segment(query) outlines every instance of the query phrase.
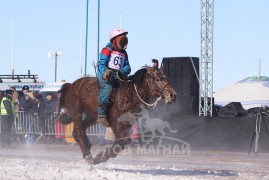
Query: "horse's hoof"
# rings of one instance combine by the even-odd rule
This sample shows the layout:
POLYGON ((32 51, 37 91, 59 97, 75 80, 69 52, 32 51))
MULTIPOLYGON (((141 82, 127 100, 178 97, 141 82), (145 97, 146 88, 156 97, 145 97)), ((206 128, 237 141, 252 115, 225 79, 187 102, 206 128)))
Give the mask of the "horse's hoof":
POLYGON ((109 159, 108 158, 104 153, 105 152, 102 152, 97 155, 96 156, 95 158, 94 156, 94 164, 98 164, 104 162, 105 162, 109 159))
POLYGON ((106 161, 103 161, 101 157, 100 156, 96 156, 94 159, 94 164, 93 162, 94 165, 98 164, 102 162, 104 162, 106 161))
POLYGON ((89 164, 94 164, 94 160, 92 156, 90 155, 89 155, 85 157, 86 162, 89 164))

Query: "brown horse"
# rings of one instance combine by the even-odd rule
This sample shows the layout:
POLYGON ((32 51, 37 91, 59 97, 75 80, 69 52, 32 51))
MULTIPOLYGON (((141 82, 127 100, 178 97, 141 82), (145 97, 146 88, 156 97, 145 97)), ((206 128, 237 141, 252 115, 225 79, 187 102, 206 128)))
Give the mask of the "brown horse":
MULTIPOLYGON (((99 90, 99 83, 96 77, 87 77, 81 78, 72 83, 64 84, 60 91, 61 95, 60 100, 60 108, 66 109, 65 113, 60 114, 60 121, 64 123, 64 117, 67 117, 74 122, 74 130, 73 135, 76 141, 79 145, 83 155, 87 162, 91 164, 96 164, 107 161, 109 158, 116 157, 128 142, 127 138, 126 138, 128 130, 131 126, 127 120, 122 122, 117 122, 117 119, 127 112, 131 111, 140 106, 140 104, 148 102, 150 97, 155 97, 159 99, 163 99, 166 103, 174 102, 176 98, 176 92, 169 84, 167 79, 162 70, 157 67, 149 67, 147 66, 139 70, 132 76, 128 77, 128 81, 119 81, 118 86, 112 90, 112 99, 113 104, 108 113, 108 122, 114 133, 116 139, 112 146, 108 147, 94 158, 92 156, 90 150, 91 144, 85 132, 89 126, 96 124, 97 115, 97 111, 99 104, 98 100, 99 90)), ((65 124, 71 122, 67 120, 65 124)))

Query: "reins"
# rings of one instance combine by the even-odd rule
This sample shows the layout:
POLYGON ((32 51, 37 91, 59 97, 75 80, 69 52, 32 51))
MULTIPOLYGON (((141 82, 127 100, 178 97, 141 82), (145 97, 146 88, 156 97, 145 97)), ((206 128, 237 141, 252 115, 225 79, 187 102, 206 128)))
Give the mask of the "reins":
MULTIPOLYGON (((147 103, 142 99, 138 93, 135 83, 134 84, 134 88, 138 97, 141 102, 148 106, 153 106, 153 110, 155 108, 159 100, 160 101, 162 98, 161 96, 157 98, 155 102, 151 104, 147 103)), ((132 80, 124 80, 119 77, 118 72, 116 73, 119 80, 123 82, 132 82, 132 80)), ((163 90, 166 86, 162 89, 163 92, 163 90)))
POLYGON ((139 95, 135 84, 134 83, 134 87, 137 95, 141 102, 148 106, 153 106, 153 110, 155 108, 159 100, 160 101, 162 98, 161 96, 157 98, 155 102, 151 104, 149 104, 144 101, 143 100, 139 95))
POLYGON ((132 80, 127 80, 121 79, 118 73, 118 70, 116 73, 119 80, 123 82, 132 82, 132 80))

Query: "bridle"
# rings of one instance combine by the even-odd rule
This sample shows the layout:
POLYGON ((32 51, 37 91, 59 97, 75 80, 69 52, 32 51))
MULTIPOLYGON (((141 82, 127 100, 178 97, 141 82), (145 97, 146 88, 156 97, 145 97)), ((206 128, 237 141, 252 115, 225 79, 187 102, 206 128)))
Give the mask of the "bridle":
MULTIPOLYGON (((159 93, 156 93, 162 95, 162 93, 164 90, 169 84, 168 82, 166 85, 162 87, 159 93)), ((158 78, 160 80, 157 82, 162 82, 160 81, 161 79, 166 77, 163 73, 162 76, 158 78)), ((156 74, 155 71, 154 74, 156 74)), ((159 87, 158 84, 157 86, 159 87)), ((155 77, 155 79, 156 79, 156 78, 155 77)))
POLYGON ((135 83, 134 86, 136 93, 138 97, 141 102, 148 106, 153 106, 153 110, 155 108, 159 100, 160 101, 162 98, 162 96, 158 97, 154 103, 150 104, 146 103, 140 96, 138 92, 135 83))
MULTIPOLYGON (((168 82, 162 89, 161 89, 159 93, 156 93, 161 95, 156 99, 156 101, 154 103, 150 104, 146 102, 141 98, 139 94, 136 86, 134 82, 134 88, 139 99, 142 103, 148 106, 153 106, 153 110, 155 108, 157 104, 162 98, 162 93, 164 90, 169 84, 168 82)), ((117 76, 120 81, 125 82, 132 82, 132 80, 127 80, 121 79, 117 71, 117 76)), ((165 75, 163 75, 159 78, 161 79, 161 77, 165 77, 165 75)), ((149 84, 147 81, 148 85, 149 85, 149 84)))
POLYGON ((161 89, 160 94, 162 94, 163 90, 170 84, 168 83, 161 89))

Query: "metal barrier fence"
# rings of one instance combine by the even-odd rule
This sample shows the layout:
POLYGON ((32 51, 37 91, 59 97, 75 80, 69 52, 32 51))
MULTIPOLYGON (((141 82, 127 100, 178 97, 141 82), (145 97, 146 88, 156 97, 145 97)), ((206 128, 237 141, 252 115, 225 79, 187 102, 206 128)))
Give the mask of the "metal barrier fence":
MULTIPOLYGON (((72 137, 73 127, 72 123, 68 125, 65 125, 59 122, 56 117, 57 113, 56 112, 50 115, 46 116, 45 121, 39 121, 39 119, 35 116, 29 113, 23 111, 19 111, 15 120, 14 119, 14 124, 12 132, 14 134, 34 134, 38 135, 42 134, 44 135, 72 137)), ((105 132, 105 128, 101 125, 100 124, 96 124, 86 129, 86 134, 90 136, 104 136, 105 132)), ((0 134, 1 132, 1 120, 0 122, 0 134)))

